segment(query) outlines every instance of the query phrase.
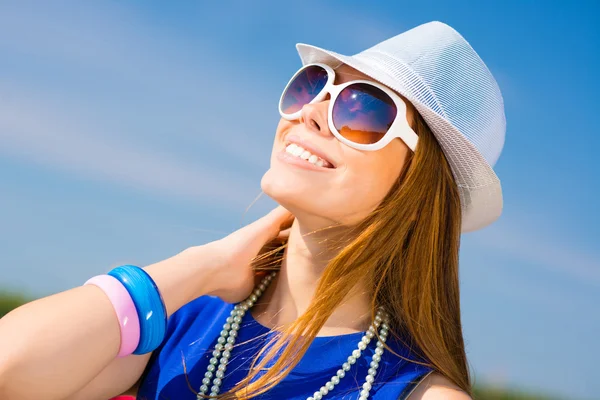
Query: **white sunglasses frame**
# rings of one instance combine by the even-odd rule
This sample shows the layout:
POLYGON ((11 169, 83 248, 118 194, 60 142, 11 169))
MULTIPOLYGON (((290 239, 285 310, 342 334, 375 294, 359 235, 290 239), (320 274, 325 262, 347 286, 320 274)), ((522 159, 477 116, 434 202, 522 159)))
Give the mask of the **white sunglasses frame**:
POLYGON ((410 126, 406 118, 406 105, 400 96, 387 87, 374 81, 364 80, 356 80, 350 81, 337 85, 334 84, 335 78, 335 72, 329 65, 318 63, 313 63, 305 65, 296 72, 288 82, 281 95, 278 107, 281 117, 287 120, 293 120, 298 119, 302 116, 303 107, 295 113, 289 114, 283 112, 282 107, 283 99, 290 85, 300 73, 310 66, 317 66, 323 68, 328 74, 327 82, 321 91, 307 104, 312 104, 320 102, 324 100, 327 93, 331 95, 331 99, 328 110, 328 120, 329 128, 336 138, 346 145, 359 150, 373 151, 381 149, 391 142, 394 138, 400 138, 413 153, 416 148, 418 140, 418 136, 410 126), (363 83, 374 86, 387 94, 395 104, 397 111, 396 117, 388 130, 385 134, 378 142, 371 144, 363 144, 354 142, 347 139, 338 132, 333 123, 333 107, 338 96, 348 85, 363 83))

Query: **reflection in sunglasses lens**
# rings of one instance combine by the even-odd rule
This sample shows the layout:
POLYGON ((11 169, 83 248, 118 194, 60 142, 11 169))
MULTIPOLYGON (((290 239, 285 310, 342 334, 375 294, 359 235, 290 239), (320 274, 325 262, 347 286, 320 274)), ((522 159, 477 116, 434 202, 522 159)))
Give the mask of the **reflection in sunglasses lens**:
POLYGON ((327 82, 328 77, 327 72, 324 68, 317 66, 311 66, 306 68, 294 78, 294 79, 289 85, 282 97, 281 105, 281 109, 284 113, 289 114, 297 112, 305 105, 309 103, 321 92, 327 82))
POLYGON ((398 111, 393 101, 385 92, 374 86, 363 83, 356 83, 344 88, 335 101, 332 114, 334 126, 343 137, 355 143, 362 144, 373 144, 379 141, 389 129, 396 117, 398 111))

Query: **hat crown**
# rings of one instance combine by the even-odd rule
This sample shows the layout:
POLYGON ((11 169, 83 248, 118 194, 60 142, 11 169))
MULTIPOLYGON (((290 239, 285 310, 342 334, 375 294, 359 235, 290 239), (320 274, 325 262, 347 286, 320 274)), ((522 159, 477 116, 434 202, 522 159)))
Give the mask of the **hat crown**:
POLYGON ((492 166, 496 163, 504 144, 506 127, 503 100, 498 84, 485 64, 466 40, 457 31, 443 23, 434 21, 416 27, 384 41, 355 55, 355 58, 369 63, 375 61, 379 69, 394 80, 400 82, 406 91, 405 96, 412 101, 417 101, 428 107, 432 111, 451 123, 473 144, 488 163, 492 166))

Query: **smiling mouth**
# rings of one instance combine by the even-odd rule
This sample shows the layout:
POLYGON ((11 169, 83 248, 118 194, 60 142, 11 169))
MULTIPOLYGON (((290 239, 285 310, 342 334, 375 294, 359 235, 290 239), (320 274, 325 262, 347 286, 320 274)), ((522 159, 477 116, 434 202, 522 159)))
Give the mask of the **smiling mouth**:
POLYGON ((294 143, 287 143, 285 148, 285 152, 318 167, 328 168, 333 169, 334 167, 331 163, 313 154, 309 151, 298 145, 294 143))

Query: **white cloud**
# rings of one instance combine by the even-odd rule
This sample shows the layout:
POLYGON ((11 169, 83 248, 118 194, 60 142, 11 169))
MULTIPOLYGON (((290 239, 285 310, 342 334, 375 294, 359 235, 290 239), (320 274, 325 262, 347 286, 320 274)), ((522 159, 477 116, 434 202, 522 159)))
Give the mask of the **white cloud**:
POLYGON ((6 51, 42 57, 49 66, 58 63, 73 63, 74 67, 108 72, 133 80, 146 83, 158 82, 165 87, 172 87, 176 90, 184 85, 188 78, 194 78, 184 73, 171 58, 181 53, 185 44, 171 41, 168 37, 157 49, 151 46, 157 34, 134 19, 134 16, 127 13, 127 9, 111 3, 102 3, 101 7, 87 7, 84 3, 72 2, 63 3, 62 7, 47 3, 37 3, 33 9, 24 2, 17 3, 4 3, 0 5, 0 45, 6 51), (157 82, 155 73, 159 71, 164 72, 157 82), (156 57, 157 53, 163 55, 172 57, 156 57), (175 47, 173 52, 167 50, 175 47))
MULTIPOLYGON (((275 101, 264 96, 264 82, 256 83, 251 80, 236 81, 235 89, 227 85, 231 77, 240 72, 235 63, 229 62, 227 52, 213 47, 213 42, 209 40, 199 42, 193 38, 176 36, 172 32, 149 25, 121 4, 106 3, 92 8, 77 2, 68 2, 63 6, 37 4, 33 10, 25 3, 0 3, 0 49, 3 53, 29 56, 49 67, 57 69, 59 74, 89 74, 89 80, 99 79, 114 87, 115 101, 119 102, 119 94, 139 91, 150 93, 167 107, 175 98, 181 105, 178 116, 186 120, 188 129, 169 133, 171 138, 193 143, 208 144, 224 155, 253 168, 263 170, 268 164, 270 140, 251 140, 254 127, 247 126, 253 117, 274 114, 275 101), (242 99, 252 99, 241 104, 231 104, 231 90, 242 99), (197 135, 201 123, 203 135, 197 135)), ((88 93, 70 93, 71 87, 52 87, 52 79, 45 79, 40 83, 49 87, 37 88, 32 92, 41 92, 49 98, 55 95, 71 101, 70 108, 59 109, 64 115, 71 115, 76 102, 87 102, 88 108, 102 106, 88 93)), ((31 82, 18 82, 12 78, 10 84, 12 92, 29 94, 31 82)), ((262 138, 269 138, 275 130, 274 124, 271 131, 263 133, 262 138)), ((79 115, 78 119, 94 123, 87 115, 79 115)), ((111 135, 113 130, 107 130, 103 135, 111 135)))
POLYGON ((515 220, 504 218, 496 225, 471 236, 476 243, 504 254, 509 254, 530 265, 550 270, 582 284, 600 287, 600 257, 596 254, 592 254, 587 250, 576 248, 570 241, 563 239, 568 236, 565 231, 560 234, 552 234, 552 231, 544 230, 544 225, 531 229, 531 222, 524 219, 515 220))
POLYGON ((260 190, 257 182, 252 184, 205 165, 181 162, 174 155, 153 151, 138 143, 129 143, 125 140, 119 141, 114 139, 114 135, 106 135, 99 126, 76 120, 75 116, 69 115, 45 102, 36 102, 30 98, 26 100, 12 96, 0 98, 0 154, 59 169, 82 177, 110 181, 127 187, 149 191, 156 195, 171 197, 181 197, 192 200, 209 201, 215 204, 222 204, 237 208, 245 207, 260 190))
POLYGON ((197 160, 185 162, 173 151, 156 150, 144 135, 142 127, 145 117, 125 108, 127 123, 135 129, 119 129, 114 121, 106 121, 87 111, 104 107, 93 95, 78 93, 78 87, 56 87, 46 78, 38 88, 35 83, 13 79, 0 83, 0 154, 58 169, 87 178, 99 179, 164 195, 231 205, 237 209, 246 206, 260 190, 257 173, 268 166, 270 146, 264 146, 265 141, 248 140, 253 136, 245 125, 254 108, 269 102, 258 95, 262 92, 251 87, 236 87, 242 95, 254 95, 246 114, 239 112, 240 118, 232 118, 222 109, 231 107, 226 93, 218 87, 232 73, 222 54, 210 54, 210 43, 201 44, 206 57, 217 61, 196 66, 188 57, 198 44, 171 35, 139 21, 137 16, 121 5, 105 3, 100 7, 89 8, 77 2, 50 5, 38 4, 34 7, 24 3, 0 3, 0 50, 7 55, 30 56, 65 74, 70 72, 89 73, 91 81, 100 77, 114 86, 115 102, 119 102, 119 93, 139 87, 160 99, 181 98, 187 107, 182 113, 181 129, 169 132, 169 140, 212 149, 214 154, 236 161, 239 171, 246 165, 252 168, 254 180, 244 179, 248 174, 228 172, 197 160), (204 97, 199 88, 211 94, 204 97))

